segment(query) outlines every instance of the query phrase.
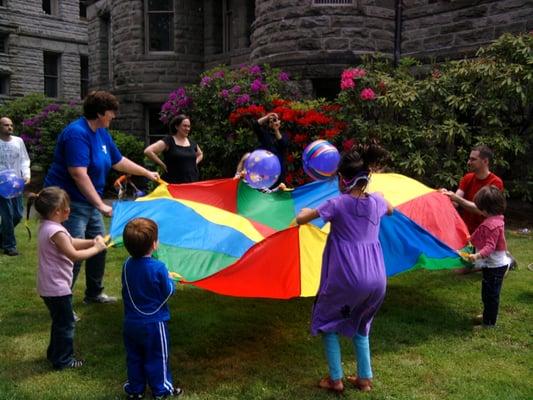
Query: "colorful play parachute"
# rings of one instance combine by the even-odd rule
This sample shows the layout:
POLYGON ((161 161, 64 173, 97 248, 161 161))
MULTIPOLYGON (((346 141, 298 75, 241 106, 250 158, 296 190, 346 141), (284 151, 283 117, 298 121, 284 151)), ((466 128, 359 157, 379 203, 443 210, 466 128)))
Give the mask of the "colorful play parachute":
MULTIPOLYGON (((123 228, 130 219, 141 216, 153 219, 158 223, 160 244, 157 255, 183 282, 221 294, 242 297, 288 298, 315 295, 319 284, 322 255, 330 225, 318 219, 311 224, 298 227, 294 225, 295 217, 302 207, 316 207, 327 199, 340 195, 336 180, 314 182, 291 191, 268 193, 260 192, 237 180, 222 179, 181 185, 161 185, 148 196, 132 201, 114 203, 111 236, 114 243, 121 245, 123 228)), ((380 235, 388 276, 416 268, 438 269, 460 267, 462 263, 455 250, 466 246, 468 234, 467 229, 447 197, 416 181, 398 174, 373 174, 369 188, 369 192, 380 192, 397 208, 391 217, 383 217, 380 235)))

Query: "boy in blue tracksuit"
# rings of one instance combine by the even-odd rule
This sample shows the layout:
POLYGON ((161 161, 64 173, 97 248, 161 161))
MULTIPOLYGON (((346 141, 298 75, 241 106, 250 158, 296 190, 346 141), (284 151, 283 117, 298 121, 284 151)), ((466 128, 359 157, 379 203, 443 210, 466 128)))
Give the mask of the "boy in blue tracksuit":
POLYGON ((167 301, 174 292, 174 283, 170 278, 165 264, 151 257, 158 245, 158 228, 155 222, 146 218, 135 218, 126 225, 123 232, 123 238, 124 244, 131 256, 124 264, 122 272, 122 293, 125 314, 124 325, 124 340, 127 356, 127 370, 128 380, 124 386, 128 399, 143 399, 146 385, 150 386, 154 399, 162 399, 182 395, 182 389, 173 386, 169 363, 169 354, 170 342, 168 332, 168 323, 170 316, 167 301))

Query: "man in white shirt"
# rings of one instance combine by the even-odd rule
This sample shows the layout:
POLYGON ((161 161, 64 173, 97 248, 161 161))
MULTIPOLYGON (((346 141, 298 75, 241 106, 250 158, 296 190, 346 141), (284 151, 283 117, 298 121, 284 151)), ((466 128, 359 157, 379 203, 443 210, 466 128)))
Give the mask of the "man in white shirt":
MULTIPOLYGON (((26 184, 30 182, 30 160, 23 140, 19 137, 13 135, 13 124, 11 120, 5 116, 0 119, 0 172, 8 169, 13 170, 24 180, 26 184)), ((0 216, 1 220, 0 243, 4 253, 9 256, 14 256, 18 255, 14 230, 15 226, 20 222, 23 216, 23 196, 22 195, 8 199, 0 196, 0 216)))

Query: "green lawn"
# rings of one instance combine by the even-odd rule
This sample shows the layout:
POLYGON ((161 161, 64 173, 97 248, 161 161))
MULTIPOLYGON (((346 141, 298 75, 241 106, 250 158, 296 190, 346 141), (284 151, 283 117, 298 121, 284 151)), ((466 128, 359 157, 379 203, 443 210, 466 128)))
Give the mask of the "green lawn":
MULTIPOLYGON (((459 276, 447 271, 418 271, 391 278, 385 302, 375 321, 371 341, 375 379, 374 391, 364 394, 349 388, 342 397, 352 399, 533 399, 532 358, 533 308, 533 272, 526 268, 533 260, 533 236, 508 233, 509 247, 518 260, 520 269, 509 273, 503 288, 498 329, 477 331, 472 329, 470 318, 481 310, 479 274, 459 276)), ((187 399, 330 399, 336 396, 316 389, 317 380, 327 372, 320 339, 310 336, 308 328, 312 298, 288 301, 240 299, 220 296, 192 288, 179 290, 171 301, 171 363, 175 379, 185 390, 187 399)), ((35 290, 36 261, 35 238, 29 242, 23 226, 17 227, 20 257, 0 256, 0 399, 114 399, 122 397, 122 385, 126 378, 125 357, 121 336, 122 304, 86 306, 82 303, 83 275, 76 287, 74 301, 76 310, 82 319, 76 326, 75 350, 87 363, 82 369, 57 372, 52 370, 45 359, 50 323, 47 310, 35 290)), ((123 248, 109 251, 105 283, 107 294, 120 295, 120 268, 125 255, 123 248)), ((353 352, 348 341, 344 339, 343 346, 345 373, 354 372, 353 352)), ((35 237, 36 222, 31 224, 35 237)))

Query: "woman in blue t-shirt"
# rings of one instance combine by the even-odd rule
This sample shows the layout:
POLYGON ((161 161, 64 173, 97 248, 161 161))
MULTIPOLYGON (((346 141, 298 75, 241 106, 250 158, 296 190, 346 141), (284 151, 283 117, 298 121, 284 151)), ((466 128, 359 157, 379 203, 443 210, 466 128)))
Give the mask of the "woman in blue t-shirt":
MULTIPOLYGON (((71 200, 71 213, 64 225, 73 238, 93 238, 99 235, 106 235, 102 215, 111 216, 112 207, 104 203, 102 198, 107 176, 111 168, 124 173, 141 176, 154 181, 160 180, 158 173, 150 171, 121 155, 108 130, 111 122, 115 117, 119 103, 115 96, 105 91, 93 91, 85 98, 83 106, 83 116, 69 124, 58 137, 55 149, 53 162, 44 181, 45 187, 58 186, 67 192, 71 200)), ((103 294, 103 278, 105 267, 105 252, 86 260, 86 288, 84 302, 89 303, 104 303, 115 302, 116 298, 103 294)), ((82 265, 78 261, 74 266, 74 283, 82 265)))
POLYGON ((144 150, 144 154, 155 163, 162 168, 163 172, 162 179, 169 183, 187 183, 194 182, 199 180, 198 164, 203 158, 203 154, 197 143, 189 138, 189 134, 191 127, 190 119, 185 115, 181 114, 176 116, 170 121, 169 126, 171 134, 152 144, 144 150), (158 157, 161 153, 163 156, 163 161, 158 157))

